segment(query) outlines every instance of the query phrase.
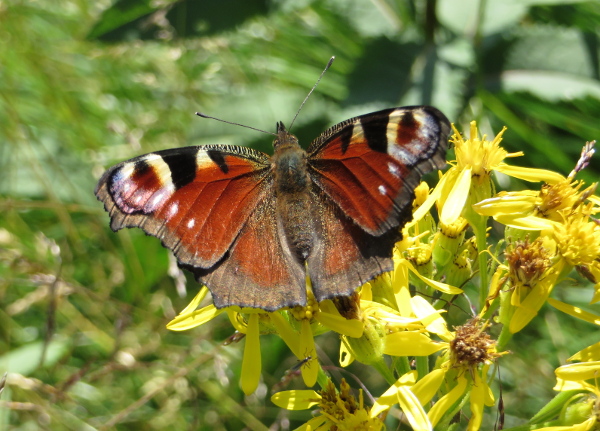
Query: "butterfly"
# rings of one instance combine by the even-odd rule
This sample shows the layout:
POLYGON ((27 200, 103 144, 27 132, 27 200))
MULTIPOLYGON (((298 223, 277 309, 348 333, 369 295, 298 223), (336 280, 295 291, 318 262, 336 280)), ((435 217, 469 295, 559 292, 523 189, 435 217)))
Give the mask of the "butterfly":
POLYGON ((136 227, 161 240, 163 245, 174 253, 180 266, 189 270, 211 291, 216 308, 232 306, 257 308, 269 311, 306 304, 307 275, 316 301, 350 295, 358 287, 393 268, 392 255, 394 244, 401 238, 400 229, 411 219, 415 188, 424 174, 444 167, 450 123, 438 109, 427 106, 412 106, 388 109, 348 119, 328 129, 313 141, 305 151, 282 123, 278 122, 273 157, 246 147, 222 145, 192 146, 153 152, 120 163, 107 170, 99 181, 95 193, 110 215, 112 230, 136 227))

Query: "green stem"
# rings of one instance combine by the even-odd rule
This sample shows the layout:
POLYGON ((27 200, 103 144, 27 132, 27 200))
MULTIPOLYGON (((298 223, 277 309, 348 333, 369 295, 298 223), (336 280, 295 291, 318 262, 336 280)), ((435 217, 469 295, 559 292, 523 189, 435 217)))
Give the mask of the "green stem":
POLYGON ((482 310, 485 305, 485 301, 488 293, 488 288, 487 255, 485 251, 487 248, 486 227, 485 218, 481 217, 481 222, 473 226, 475 232, 478 255, 478 262, 480 279, 479 300, 479 310, 482 310))
POLYGON ((317 378, 317 382, 321 388, 321 389, 325 390, 327 387, 330 380, 330 379, 327 373, 323 370, 321 366, 319 366, 319 368, 317 378))
POLYGON ((512 333, 509 331, 509 327, 506 323, 502 328, 501 332, 497 340, 497 344, 496 349, 499 352, 503 351, 506 344, 510 341, 512 337, 512 333))
POLYGON ((396 368, 397 374, 401 376, 412 370, 411 369, 410 364, 407 357, 403 356, 401 357, 396 357, 395 370, 396 368))
POLYGON ((416 369, 418 373, 418 379, 422 378, 429 373, 429 357, 425 356, 417 356, 416 359, 416 369))
POLYGON ((370 364, 372 366, 384 377, 387 383, 391 385, 395 383, 396 379, 383 358, 380 359, 380 360, 370 364))

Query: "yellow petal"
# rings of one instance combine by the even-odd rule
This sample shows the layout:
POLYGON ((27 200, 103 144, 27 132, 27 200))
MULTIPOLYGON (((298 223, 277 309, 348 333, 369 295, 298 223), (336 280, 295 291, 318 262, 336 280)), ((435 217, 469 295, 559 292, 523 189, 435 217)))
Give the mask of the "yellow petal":
POLYGON ((581 308, 567 304, 557 300, 548 297, 548 303, 559 310, 565 313, 582 320, 598 325, 600 325, 600 316, 594 314, 581 309, 581 308))
POLYGON ((495 170, 516 178, 531 182, 545 182, 549 184, 555 184, 565 180, 565 177, 558 173, 551 171, 542 169, 530 168, 509 165, 502 162, 495 169, 495 170))
POLYGON ((243 359, 241 371, 241 388, 246 395, 252 394, 256 389, 259 383, 262 365, 261 360, 259 333, 259 318, 258 314, 254 313, 249 315, 243 359))
POLYGON ((183 311, 178 314, 180 315, 187 314, 195 310, 203 299, 205 298, 208 292, 208 288, 206 286, 202 286, 198 293, 194 298, 183 311))
POLYGON ((411 222, 407 223, 406 227, 410 227, 417 223, 418 221, 422 219, 440 197, 443 190, 449 177, 448 175, 443 175, 432 192, 429 195, 425 201, 413 214, 413 218, 411 222))
POLYGON ((590 362, 584 362, 573 364, 564 365, 556 369, 555 373, 558 378, 571 381, 579 381, 597 378, 600 374, 600 361, 594 361, 590 362))
MULTIPOLYGON (((372 301, 372 286, 370 282, 366 282, 360 289, 360 298, 361 300, 365 300, 372 301)), ((385 273, 383 275, 389 274, 390 273, 385 273)))
POLYGON ((330 425, 327 416, 320 415, 311 419, 307 422, 294 430, 295 431, 327 431, 330 425))
POLYGON ((417 375, 416 371, 412 371, 405 374, 381 395, 374 404, 369 414, 371 418, 375 417, 381 412, 398 403, 398 391, 401 386, 411 386, 415 383, 417 375))
POLYGON ((444 293, 452 294, 454 295, 459 294, 464 291, 460 289, 447 284, 443 283, 424 277, 413 267, 411 263, 406 260, 404 260, 401 264, 405 265, 408 269, 422 281, 431 287, 444 293))
POLYGON ((167 329, 174 331, 181 331, 190 329, 196 327, 205 323, 222 313, 225 309, 218 309, 212 304, 198 310, 192 311, 186 314, 182 313, 166 325, 167 329))
POLYGON ((445 371, 441 369, 437 369, 432 371, 425 376, 416 383, 411 389, 422 405, 427 404, 434 397, 443 381, 445 375, 445 371))
POLYGON ((595 419, 591 418, 580 424, 573 425, 567 426, 553 426, 540 428, 536 428, 536 431, 584 431, 593 430, 593 426, 595 423, 595 419))
POLYGON ((462 170, 459 174, 444 204, 440 215, 440 219, 444 224, 449 225, 455 222, 460 215, 466 203, 470 188, 471 180, 471 169, 467 168, 462 170))
MULTIPOLYGON (((300 348, 303 355, 305 357, 311 356, 313 358, 317 358, 313 335, 310 323, 307 319, 303 319, 301 323, 300 338, 300 348)), ((303 366, 301 370, 303 379, 306 386, 311 387, 316 383, 319 367, 317 363, 313 363, 314 366, 303 366)))
POLYGON ((452 390, 437 401, 428 413, 431 423, 435 426, 447 411, 464 393, 467 385, 467 379, 463 376, 459 376, 457 379, 457 384, 452 390))
POLYGON ((316 315, 315 319, 328 328, 340 334, 355 338, 359 338, 363 335, 364 326, 363 322, 353 319, 347 319, 338 314, 337 315, 325 312, 321 312, 316 315))
POLYGON ((537 314, 539 310, 548 297, 553 287, 552 283, 548 283, 551 279, 548 279, 543 282, 538 283, 529 293, 525 299, 516 309, 511 319, 509 326, 510 332, 514 334, 524 328, 537 314))
POLYGON ((414 385, 416 381, 418 376, 418 373, 415 369, 404 374, 398 379, 397 383, 400 385, 410 386, 414 385))
POLYGON ((416 317, 401 317, 398 312, 388 307, 376 302, 361 301, 361 308, 363 312, 367 312, 370 317, 379 321, 384 321, 397 327, 406 328, 414 327, 413 329, 421 326, 421 320, 416 317))
POLYGON ((526 230, 539 230, 554 229, 555 223, 553 221, 534 216, 526 216, 511 214, 506 215, 502 214, 494 217, 496 221, 510 227, 526 230))
POLYGON ((403 412, 408 420, 414 431, 428 431, 432 430, 432 425, 427 415, 416 396, 411 391, 409 387, 403 385, 398 387, 397 396, 398 402, 403 412))
POLYGON ((318 393, 312 390, 292 390, 290 391, 284 391, 276 393, 270 398, 272 402, 279 407, 289 410, 304 410, 320 403, 321 397, 318 393))
POLYGON ((574 355, 567 360, 570 361, 575 361, 573 360, 582 361, 596 361, 600 360, 600 341, 582 350, 574 355))
POLYGON ((348 347, 344 341, 343 337, 341 342, 340 345, 340 353, 339 362, 342 367, 346 367, 350 365, 354 360, 355 359, 348 347))
POLYGON ((430 303, 420 296, 416 296, 411 299, 412 307, 417 317, 419 317, 428 332, 437 334, 446 341, 449 341, 454 338, 452 334, 448 329, 445 321, 440 314, 440 310, 436 310, 430 303))
POLYGON ((489 216, 496 216, 500 214, 523 214, 533 210, 536 202, 536 196, 513 195, 511 196, 504 195, 502 196, 486 199, 473 205, 474 210, 480 215, 489 216))
POLYGON ((470 401, 471 417, 467 426, 467 431, 475 431, 479 430, 482 422, 483 416, 484 400, 486 386, 476 370, 473 374, 474 381, 471 387, 470 401))
POLYGON ((304 352, 301 350, 300 343, 300 337, 298 333, 293 329, 285 318, 278 313, 280 312, 272 312, 274 313, 269 313, 270 319, 276 328, 278 334, 294 354, 297 358, 302 358, 304 352))
POLYGON ((554 388, 552 388, 556 391, 564 391, 579 390, 583 390, 587 389, 587 385, 583 382, 579 382, 569 381, 558 378, 557 377, 557 382, 554 388))
POLYGON ((411 331, 402 331, 386 335, 384 352, 382 353, 394 356, 428 356, 436 352, 448 347, 448 343, 440 343, 432 341, 430 338, 420 333, 411 331))
POLYGON ((595 285, 594 286, 594 294, 592 299, 590 302, 590 304, 594 304, 600 301, 600 282, 595 285))
POLYGON ((408 280, 408 269, 406 265, 398 263, 392 275, 392 284, 397 305, 401 316, 408 317, 412 316, 412 309, 410 303, 411 294, 410 294, 408 280))
POLYGON ((489 370, 491 364, 487 363, 482 367, 481 376, 484 377, 483 380, 485 386, 484 397, 484 404, 489 407, 491 407, 495 405, 495 399, 494 395, 485 378, 488 374, 488 370, 489 370))

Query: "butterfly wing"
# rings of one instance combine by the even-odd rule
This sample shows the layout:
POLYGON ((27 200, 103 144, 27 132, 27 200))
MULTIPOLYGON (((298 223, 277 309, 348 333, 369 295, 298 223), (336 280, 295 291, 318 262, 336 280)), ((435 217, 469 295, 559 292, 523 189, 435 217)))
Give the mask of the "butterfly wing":
POLYGON ((306 273, 305 266, 291 254, 289 247, 283 246, 286 242, 281 228, 277 221, 275 196, 271 193, 264 196, 229 250, 221 262, 211 269, 191 268, 198 279, 211 288, 214 303, 218 308, 230 305, 238 305, 242 307, 260 308, 269 311, 306 304, 306 273))
POLYGON ((343 214, 342 210, 321 193, 313 193, 316 199, 320 199, 319 217, 316 223, 316 234, 318 239, 307 262, 307 269, 311 280, 313 292, 317 301, 350 295, 356 288, 385 272, 393 270, 393 263, 391 257, 394 243, 402 238, 398 229, 392 229, 382 235, 375 237, 366 232, 351 219, 343 214))
POLYGON ((217 307, 235 305, 265 308, 282 297, 281 286, 303 286, 295 293, 290 294, 285 298, 290 304, 302 303, 305 287, 304 272, 299 276, 293 273, 294 267, 289 265, 281 248, 275 224, 276 219, 271 212, 272 199, 269 195, 272 179, 269 156, 244 147, 226 146, 201 146, 180 148, 147 154, 121 163, 108 170, 100 180, 95 192, 99 200, 103 202, 111 218, 111 228, 115 231, 127 227, 139 227, 147 233, 160 239, 164 246, 172 250, 181 265, 194 271, 197 277, 211 289, 217 307), (241 283, 241 290, 237 291, 236 283, 241 283))
POLYGON ((309 174, 313 183, 313 196, 320 201, 320 216, 318 224, 318 240, 308 263, 308 270, 317 300, 350 294, 354 289, 382 273, 393 269, 392 255, 393 245, 400 237, 399 228, 411 219, 414 190, 423 174, 445 166, 445 155, 450 125, 445 116, 435 108, 422 106, 390 109, 350 119, 331 128, 314 141, 309 148, 309 174))
POLYGON ((308 149, 309 159, 309 171, 312 181, 349 217, 367 233, 378 236, 400 225, 410 212, 415 188, 423 174, 445 166, 445 154, 450 125, 446 117, 438 110, 432 107, 419 106, 415 107, 394 108, 365 115, 348 120, 329 129, 313 142, 308 149))

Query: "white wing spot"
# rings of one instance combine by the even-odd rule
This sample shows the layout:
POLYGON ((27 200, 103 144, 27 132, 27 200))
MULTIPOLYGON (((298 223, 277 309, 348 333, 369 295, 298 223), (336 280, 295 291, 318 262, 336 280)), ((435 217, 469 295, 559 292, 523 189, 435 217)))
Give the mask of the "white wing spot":
POLYGON ((157 207, 163 198, 164 197, 164 193, 159 193, 152 199, 151 206, 153 209, 157 207))
POLYGON ((378 192, 379 191, 381 195, 387 195, 387 189, 384 185, 380 185, 378 188, 378 192))
POLYGON ((193 218, 188 221, 187 226, 189 229, 193 228, 193 227, 195 224, 195 219, 193 218))
POLYGON ((178 203, 172 203, 169 209, 169 217, 173 217, 178 211, 178 203))
POLYGON ((400 171, 397 166, 393 163, 392 162, 388 162, 388 170, 394 177, 399 178, 400 178, 400 171))

